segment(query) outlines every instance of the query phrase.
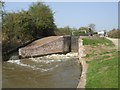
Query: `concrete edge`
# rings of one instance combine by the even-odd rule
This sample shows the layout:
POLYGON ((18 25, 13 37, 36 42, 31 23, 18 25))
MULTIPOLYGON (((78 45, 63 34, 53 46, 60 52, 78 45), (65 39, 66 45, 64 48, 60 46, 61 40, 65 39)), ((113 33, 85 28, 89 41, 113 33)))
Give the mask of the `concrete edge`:
POLYGON ((82 73, 81 73, 79 82, 77 88, 85 88, 86 82, 86 77, 88 66, 89 65, 85 62, 87 61, 81 60, 80 63, 82 67, 82 73))
POLYGON ((79 59, 79 61, 82 67, 82 73, 81 73, 79 82, 77 88, 80 88, 85 89, 86 81, 86 75, 87 73, 88 65, 84 59, 84 58, 81 57, 85 56, 84 50, 83 41, 81 39, 80 37, 78 43, 79 41, 78 45, 79 43, 79 47, 78 50, 79 48, 78 53, 79 57, 78 55, 79 59))

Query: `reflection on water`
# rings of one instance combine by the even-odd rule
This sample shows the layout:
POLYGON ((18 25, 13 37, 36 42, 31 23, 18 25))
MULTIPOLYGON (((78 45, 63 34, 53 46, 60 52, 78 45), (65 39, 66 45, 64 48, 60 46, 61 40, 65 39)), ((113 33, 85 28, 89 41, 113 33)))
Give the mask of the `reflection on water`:
POLYGON ((80 65, 79 65, 77 57, 73 56, 69 54, 65 56, 66 55, 59 55, 53 54, 55 55, 50 55, 42 57, 34 58, 25 59, 19 60, 10 60, 7 62, 3 63, 3 88, 76 88, 78 84, 80 76, 80 65))

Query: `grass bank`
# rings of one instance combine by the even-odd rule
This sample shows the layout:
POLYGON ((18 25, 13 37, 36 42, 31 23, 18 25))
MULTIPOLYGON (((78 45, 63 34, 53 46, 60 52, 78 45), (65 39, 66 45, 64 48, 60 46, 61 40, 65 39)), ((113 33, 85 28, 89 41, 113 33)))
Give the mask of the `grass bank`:
POLYGON ((88 64, 88 68, 86 82, 86 86, 84 87, 89 88, 118 88, 118 59, 119 57, 118 56, 118 52, 115 48, 115 47, 112 42, 107 39, 100 38, 94 39, 83 38, 83 42, 85 49, 85 53, 86 55, 87 56, 83 57, 86 61, 88 64))

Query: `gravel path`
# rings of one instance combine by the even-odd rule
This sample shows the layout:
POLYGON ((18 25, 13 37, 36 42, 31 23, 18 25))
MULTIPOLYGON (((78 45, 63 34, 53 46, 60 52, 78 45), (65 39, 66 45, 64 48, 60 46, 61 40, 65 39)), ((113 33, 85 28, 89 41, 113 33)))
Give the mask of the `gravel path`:
POLYGON ((120 39, 116 39, 107 37, 106 38, 110 40, 115 44, 116 48, 120 51, 120 39))

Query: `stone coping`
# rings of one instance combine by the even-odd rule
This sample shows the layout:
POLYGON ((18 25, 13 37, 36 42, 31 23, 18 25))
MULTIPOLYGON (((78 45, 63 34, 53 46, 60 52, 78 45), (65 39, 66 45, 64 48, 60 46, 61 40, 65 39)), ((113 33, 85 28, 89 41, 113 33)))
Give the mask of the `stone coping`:
POLYGON ((41 46, 45 44, 46 44, 46 41, 48 43, 56 40, 64 36, 49 36, 51 37, 46 37, 35 41, 23 48, 27 48, 25 49, 29 48, 27 49, 32 48, 33 48, 37 46, 41 46))

